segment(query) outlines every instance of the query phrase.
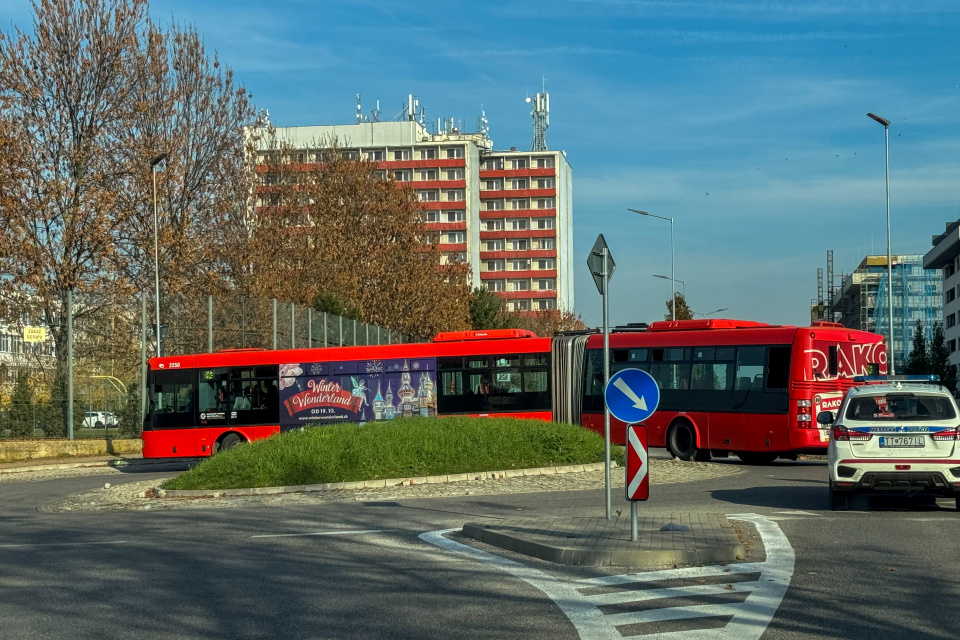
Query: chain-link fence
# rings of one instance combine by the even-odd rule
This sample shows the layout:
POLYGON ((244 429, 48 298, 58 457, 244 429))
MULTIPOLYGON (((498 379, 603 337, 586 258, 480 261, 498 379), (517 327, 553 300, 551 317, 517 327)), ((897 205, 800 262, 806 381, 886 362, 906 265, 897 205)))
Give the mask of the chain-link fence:
MULTIPOLYGON (((29 344, 19 339, 24 326, 0 327, 0 439, 138 437, 142 422, 141 395, 145 359, 157 355, 156 311, 150 295, 121 302, 79 299, 73 303, 72 344, 69 350, 51 335, 45 342, 29 344), (72 376, 67 375, 66 354, 72 356, 72 376), (68 426, 70 396, 73 404, 72 424, 68 426)), ((173 296, 160 304, 160 354, 170 356, 243 348, 281 349, 390 344, 412 341, 410 336, 360 321, 280 301, 238 297, 201 297, 173 296)), ((66 341, 67 330, 60 331, 60 341, 66 341)))

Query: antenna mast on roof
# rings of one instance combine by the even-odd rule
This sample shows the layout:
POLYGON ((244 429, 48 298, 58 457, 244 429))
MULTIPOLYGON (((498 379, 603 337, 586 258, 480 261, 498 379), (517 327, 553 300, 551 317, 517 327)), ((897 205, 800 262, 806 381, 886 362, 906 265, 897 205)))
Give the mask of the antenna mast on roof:
POLYGON ((532 109, 531 113, 533 120, 533 124, 534 134, 531 146, 531 151, 547 151, 546 134, 549 124, 549 95, 544 90, 542 93, 537 93, 534 98, 527 97, 526 101, 532 105, 532 109))

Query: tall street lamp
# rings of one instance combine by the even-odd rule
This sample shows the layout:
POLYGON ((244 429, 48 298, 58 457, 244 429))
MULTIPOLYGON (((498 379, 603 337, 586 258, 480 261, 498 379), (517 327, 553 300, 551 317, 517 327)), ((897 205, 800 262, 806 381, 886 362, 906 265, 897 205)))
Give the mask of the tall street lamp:
MULTIPOLYGON (((683 279, 678 279, 674 282, 680 282, 683 288, 683 296, 686 300, 685 291, 685 283, 683 279)), ((671 278, 667 276, 663 275, 651 274, 656 278, 667 280, 671 280, 671 278)))
POLYGON ((674 241, 674 219, 657 215, 644 211, 629 208, 626 210, 642 215, 670 221, 671 237, 671 268, 672 294, 672 313, 671 311, 672 320, 676 320, 676 303, 675 299, 676 295, 675 286, 675 264, 674 241))
POLYGON ((168 157, 168 153, 164 152, 157 155, 150 160, 153 182, 154 227, 155 253, 155 309, 157 357, 161 357, 161 348, 160 307, 159 268, 158 216, 157 211, 156 178, 156 169, 157 165, 168 157))
POLYGON ((884 126, 885 138, 885 167, 886 201, 887 245, 888 271, 888 285, 889 289, 888 304, 889 323, 890 323, 887 362, 889 375, 895 375, 894 355, 893 292, 892 257, 891 248, 890 204, 889 191, 889 129, 890 121, 873 113, 867 113, 868 117, 884 126))
POLYGON ((694 315, 699 315, 705 317, 717 313, 728 310, 728 308, 722 308, 709 312, 704 313, 698 312, 693 312, 694 315))

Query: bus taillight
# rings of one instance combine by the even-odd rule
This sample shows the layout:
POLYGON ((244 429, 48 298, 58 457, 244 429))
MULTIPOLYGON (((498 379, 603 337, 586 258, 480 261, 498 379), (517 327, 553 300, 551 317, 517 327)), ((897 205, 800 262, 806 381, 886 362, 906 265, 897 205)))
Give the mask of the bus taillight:
POLYGON ((812 417, 812 401, 809 399, 799 399, 797 402, 797 428, 814 428, 812 417))

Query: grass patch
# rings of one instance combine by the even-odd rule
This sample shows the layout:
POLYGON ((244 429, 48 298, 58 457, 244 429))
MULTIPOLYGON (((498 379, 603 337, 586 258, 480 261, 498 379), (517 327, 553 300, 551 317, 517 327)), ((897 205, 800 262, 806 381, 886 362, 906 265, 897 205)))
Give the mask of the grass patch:
MULTIPOLYGON (((166 489, 195 490, 282 486, 463 473, 480 471, 601 462, 604 458, 603 438, 581 426, 506 418, 445 417, 441 418, 408 418, 359 425, 347 423, 289 432, 222 452, 163 484, 166 489)), ((621 448, 612 448, 611 457, 623 464, 621 448)))

